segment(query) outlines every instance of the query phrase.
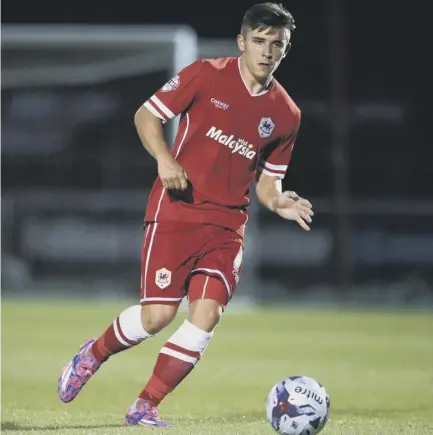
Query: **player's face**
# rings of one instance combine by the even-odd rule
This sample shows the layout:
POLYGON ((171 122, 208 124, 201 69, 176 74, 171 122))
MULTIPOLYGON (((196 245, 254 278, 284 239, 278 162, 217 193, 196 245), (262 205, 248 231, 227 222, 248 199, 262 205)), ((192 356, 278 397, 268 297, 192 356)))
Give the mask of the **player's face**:
POLYGON ((285 56, 290 38, 290 31, 285 29, 276 29, 271 28, 262 30, 249 30, 238 36, 238 44, 245 60, 248 68, 253 77, 260 82, 267 79, 278 67, 281 61, 285 56))

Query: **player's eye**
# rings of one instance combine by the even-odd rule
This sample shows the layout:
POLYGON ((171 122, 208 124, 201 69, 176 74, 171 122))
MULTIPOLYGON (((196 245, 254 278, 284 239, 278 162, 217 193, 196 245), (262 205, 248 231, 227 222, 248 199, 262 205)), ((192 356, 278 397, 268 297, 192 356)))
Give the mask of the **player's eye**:
POLYGON ((263 44, 264 40, 262 39, 255 38, 254 41, 255 43, 261 45, 259 44, 263 44))

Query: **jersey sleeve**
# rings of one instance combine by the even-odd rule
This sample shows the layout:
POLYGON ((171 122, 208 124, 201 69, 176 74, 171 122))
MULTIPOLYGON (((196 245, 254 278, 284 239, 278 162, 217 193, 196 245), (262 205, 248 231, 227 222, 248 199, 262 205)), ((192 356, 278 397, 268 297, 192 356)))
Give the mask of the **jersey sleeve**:
POLYGON ((262 173, 269 176, 273 176, 282 179, 285 177, 291 158, 293 150, 299 127, 300 118, 298 115, 293 127, 287 133, 270 144, 260 158, 256 179, 257 177, 257 181, 262 173))
POLYGON ((202 64, 201 60, 197 60, 183 69, 176 75, 172 78, 143 104, 150 112, 159 118, 164 123, 178 115, 188 108, 200 90, 200 76, 202 68, 202 64))

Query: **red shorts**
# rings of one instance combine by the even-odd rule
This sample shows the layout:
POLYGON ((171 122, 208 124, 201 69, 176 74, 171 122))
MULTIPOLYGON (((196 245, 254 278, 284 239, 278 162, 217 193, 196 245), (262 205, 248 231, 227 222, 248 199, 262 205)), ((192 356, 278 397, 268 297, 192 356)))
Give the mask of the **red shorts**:
POLYGON ((217 300, 224 308, 234 293, 238 282, 242 264, 243 242, 241 237, 235 232, 218 226, 188 223, 167 222, 147 223, 145 227, 141 261, 141 287, 140 300, 141 304, 164 304, 179 305, 184 297, 188 296, 189 302, 199 298, 203 298, 217 300), (198 295, 188 294, 189 281, 194 274, 202 274, 219 278, 224 285, 214 288, 209 293, 198 295))

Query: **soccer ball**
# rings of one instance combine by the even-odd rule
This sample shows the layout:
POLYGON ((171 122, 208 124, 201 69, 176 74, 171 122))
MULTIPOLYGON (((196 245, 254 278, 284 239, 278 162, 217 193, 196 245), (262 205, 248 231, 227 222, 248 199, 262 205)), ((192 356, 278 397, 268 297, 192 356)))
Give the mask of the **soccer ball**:
POLYGON ((324 387, 314 379, 304 376, 293 376, 279 382, 273 386, 268 396, 266 406, 267 418, 276 432, 282 435, 316 435, 323 429, 329 417, 330 411, 330 399, 324 387))

